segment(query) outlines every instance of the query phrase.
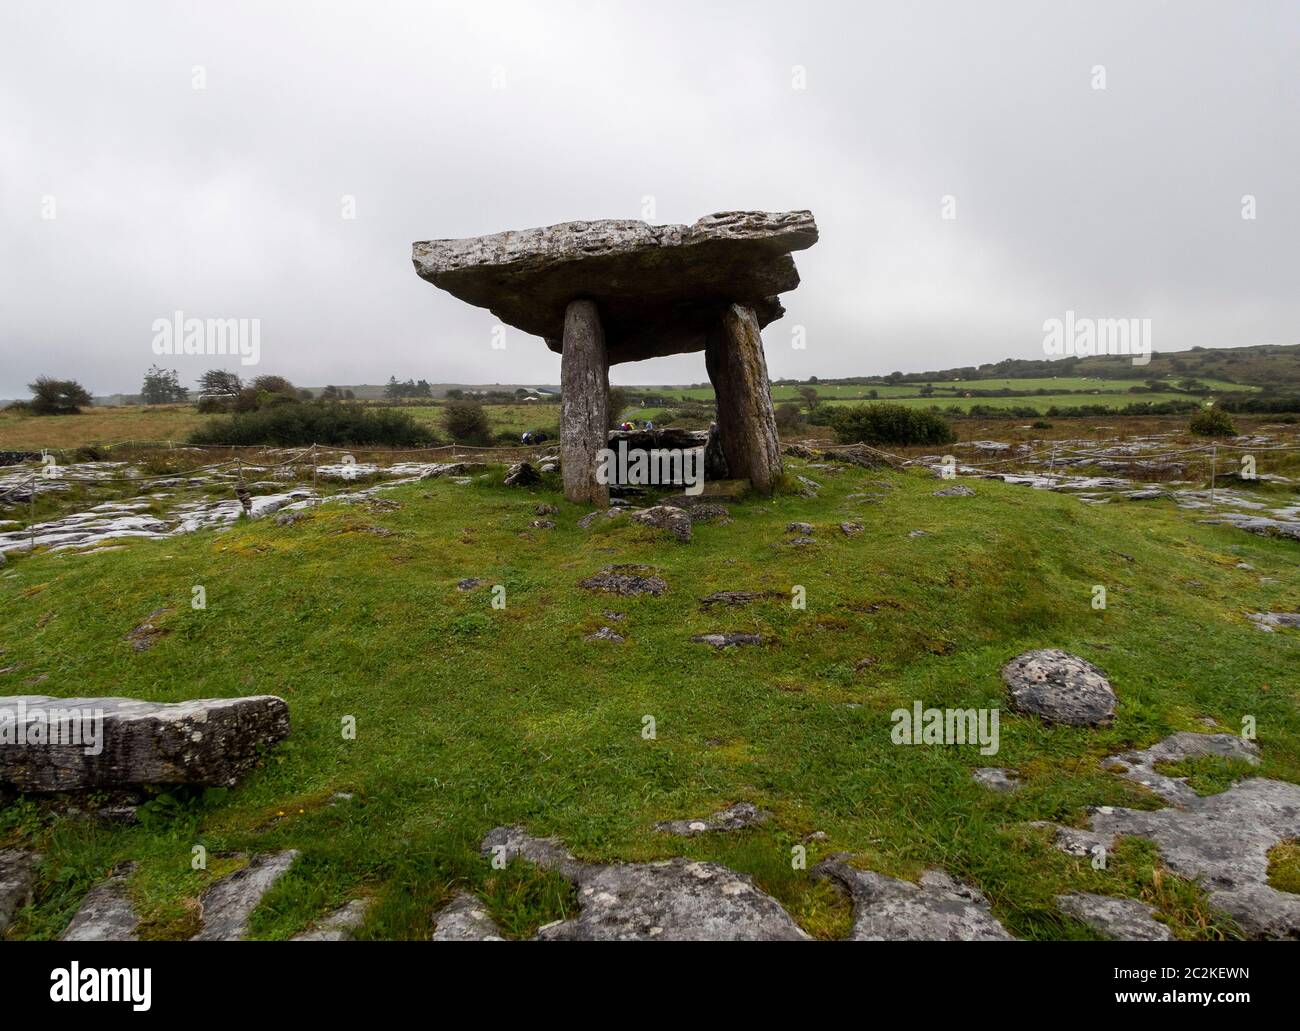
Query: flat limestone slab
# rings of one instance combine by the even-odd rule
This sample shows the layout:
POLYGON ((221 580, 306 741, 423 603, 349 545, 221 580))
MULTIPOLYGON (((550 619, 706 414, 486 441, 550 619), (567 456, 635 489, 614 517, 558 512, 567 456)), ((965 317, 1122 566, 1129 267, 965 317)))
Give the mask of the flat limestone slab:
POLYGON ((116 697, 67 698, 27 695, 0 697, 0 782, 33 792, 78 791, 162 784, 231 786, 257 763, 262 749, 289 735, 289 711, 285 700, 271 695, 161 703, 116 697))
POLYGON ((462 239, 425 241, 413 243, 413 262, 419 276, 468 303, 489 309, 501 322, 542 338, 553 351, 560 352, 566 305, 577 297, 594 300, 598 307, 610 364, 705 349, 706 338, 731 303, 752 306, 761 327, 785 313, 776 295, 795 288, 800 281, 791 252, 813 246, 819 235, 811 211, 771 212, 718 212, 689 225, 652 225, 636 220, 583 221, 462 239))

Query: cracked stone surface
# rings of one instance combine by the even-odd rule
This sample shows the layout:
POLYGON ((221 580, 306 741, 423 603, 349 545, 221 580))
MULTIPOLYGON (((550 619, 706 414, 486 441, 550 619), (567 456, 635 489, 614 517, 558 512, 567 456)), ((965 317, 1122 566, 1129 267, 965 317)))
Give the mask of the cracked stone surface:
POLYGON ((122 872, 92 887, 61 937, 62 941, 130 941, 136 939, 136 930, 140 921, 132 906, 127 890, 129 873, 122 872))
MULTIPOLYGON (((1300 895, 1279 891, 1268 884, 1268 851, 1280 842, 1300 836, 1300 785, 1262 778, 1248 778, 1215 795, 1199 797, 1179 780, 1156 775, 1150 778, 1152 787, 1174 803, 1166 809, 1147 811, 1105 806, 1092 810, 1089 828, 1054 827, 1056 847, 1078 856, 1091 856, 1098 847, 1110 850, 1121 836, 1143 837, 1155 843, 1166 865, 1176 874, 1199 881, 1213 905, 1232 916, 1250 937, 1272 939, 1300 939, 1300 895)), ((1130 757, 1157 755, 1170 760, 1196 754, 1223 754, 1232 735, 1176 735, 1143 752, 1126 753, 1106 761, 1112 765, 1130 757), (1200 736, 1211 739, 1202 746, 1187 740, 1200 736)), ((1136 780, 1145 783, 1138 760, 1136 780)), ((1249 760, 1247 751, 1237 756, 1249 760)))
POLYGON ((974 769, 972 779, 983 786, 997 792, 1004 793, 1011 792, 1019 788, 1021 783, 1019 774, 1014 770, 992 767, 974 769))
POLYGON ((0 746, 0 780, 30 792, 68 791, 164 784, 231 786, 256 765, 264 748, 287 737, 289 730, 288 706, 283 699, 271 695, 161 703, 122 698, 53 698, 46 695, 0 696, 0 737, 8 730, 25 743, 0 746), (95 714, 102 712, 101 737, 98 754, 87 754, 94 746, 67 741, 67 719, 89 720, 88 727, 95 727, 95 714), (38 727, 61 728, 60 742, 28 743, 38 727))
POLYGON ((1056 896, 1057 909, 1110 938, 1120 941, 1162 941, 1173 940, 1173 935, 1167 926, 1155 919, 1155 908, 1134 899, 1122 899, 1081 892, 1056 896))
POLYGON ((485 855, 497 850, 508 859, 518 856, 562 875, 576 886, 580 910, 577 917, 540 928, 539 940, 810 940, 775 899, 755 887, 750 878, 718 864, 678 858, 650 863, 590 864, 577 861, 557 840, 534 838, 520 827, 505 827, 492 830, 482 842, 485 855))
POLYGON ((204 928, 190 940, 195 941, 228 941, 241 940, 247 934, 250 918, 261 900, 288 870, 299 854, 295 849, 254 856, 246 866, 228 875, 207 889, 199 900, 204 928))
POLYGON ((834 879, 847 890, 853 903, 853 924, 848 940, 859 941, 1009 941, 1014 939, 994 917, 983 894, 974 887, 961 884, 941 870, 927 870, 922 874, 919 884, 852 867, 839 858, 824 860, 812 869, 815 876, 834 879))
POLYGON ((688 837, 706 833, 739 830, 757 826, 769 819, 771 814, 760 809, 751 802, 738 802, 705 818, 688 820, 663 821, 655 825, 655 831, 688 837))
POLYGON ((624 596, 633 596, 647 594, 657 597, 667 590, 667 583, 658 576, 652 567, 625 564, 608 567, 578 582, 578 587, 624 596))
POLYGON ((294 936, 289 940, 296 941, 340 941, 351 940, 357 931, 364 923, 370 902, 365 899, 356 899, 348 902, 331 913, 313 927, 294 936))
POLYGON ((19 911, 32 900, 37 867, 41 858, 39 854, 20 848, 0 848, 0 933, 4 932, 19 911))
POLYGON ((490 309, 501 322, 545 339, 550 350, 561 351, 565 308, 576 296, 592 299, 599 308, 610 364, 702 350, 709 330, 719 324, 725 307, 736 302, 753 307, 761 327, 784 314, 777 295, 798 286, 799 279, 791 252, 814 245, 818 231, 811 212, 730 212, 708 215, 691 225, 653 225, 633 220, 579 221, 463 239, 416 242, 411 255, 418 275, 467 303, 490 309))
POLYGON ((1022 653, 1003 667, 1002 677, 1009 690, 1013 707, 1021 711, 1037 714, 1046 721, 1076 726, 1093 726, 1108 722, 1114 715, 1116 698, 1108 680, 1100 669, 1083 659, 1059 649, 1039 649, 1022 653))
POLYGON ((454 896, 451 902, 436 915, 436 927, 431 937, 432 941, 501 941, 505 939, 479 899, 471 892, 461 891, 454 896))
POLYGON ((1103 767, 1120 773, 1126 778, 1149 788, 1170 802, 1181 804, 1195 801, 1199 796, 1183 779, 1160 774, 1155 767, 1157 763, 1174 763, 1200 756, 1216 756, 1244 761, 1252 765, 1259 765, 1258 747, 1253 743, 1231 734, 1203 734, 1192 732, 1178 732, 1144 750, 1132 750, 1103 760, 1103 767))

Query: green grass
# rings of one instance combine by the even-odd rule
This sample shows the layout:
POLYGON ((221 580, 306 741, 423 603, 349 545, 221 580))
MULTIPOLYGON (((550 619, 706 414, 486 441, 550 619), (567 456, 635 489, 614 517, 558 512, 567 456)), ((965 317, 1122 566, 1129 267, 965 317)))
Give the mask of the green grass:
POLYGON ((733 503, 731 525, 698 525, 688 546, 629 525, 584 532, 553 482, 533 494, 500 487, 498 475, 466 487, 440 481, 391 490, 399 511, 330 506, 287 528, 265 519, 98 555, 38 555, 11 560, 0 582, 0 694, 114 695, 162 700, 272 693, 288 699, 294 731, 237 789, 197 796, 175 791, 152 802, 139 826, 102 826, 29 801, 0 810, 0 846, 23 841, 44 852, 36 904, 21 913, 10 937, 56 938, 90 885, 127 859, 139 864, 130 884, 151 937, 184 937, 195 929, 195 898, 241 854, 294 846, 304 855, 255 915, 254 936, 283 939, 359 893, 375 896, 364 937, 427 938, 435 912, 458 886, 477 891, 511 935, 574 911, 568 887, 528 867, 491 871, 477 844, 492 826, 514 823, 562 838, 580 857, 614 860, 689 855, 746 870, 816 936, 842 936, 849 920, 842 898, 790 864, 790 848, 818 829, 807 859, 847 850, 869 868, 909 878, 934 865, 981 886, 1012 933, 1036 939, 1090 936, 1054 910, 1053 895, 1070 889, 1138 896, 1165 906, 1178 936, 1219 939, 1233 932, 1209 913, 1199 889, 1164 872, 1150 847, 1131 842, 1103 872, 1057 851, 1030 820, 1080 822, 1089 804, 1157 805, 1141 788, 1098 768, 1097 760, 1213 717, 1226 727, 1256 716, 1265 775, 1300 781, 1300 653, 1293 633, 1260 634, 1241 614, 1293 605, 1300 584, 1295 545, 1204 525, 1166 503, 1090 507, 1066 496, 978 480, 975 498, 935 498, 930 476, 857 471, 810 473, 826 485, 819 500, 793 496, 733 503), (1106 669, 1120 697, 1117 720, 1107 729, 1054 728, 1007 712, 998 669, 1016 653, 1037 646, 1065 647, 1106 669), (1003 707, 1000 755, 984 758, 973 748, 892 746, 890 711, 918 699, 928 706, 1003 707), (741 798, 773 810, 775 819, 755 831, 682 840, 655 834, 655 820, 705 814, 741 798), (670 585, 664 597, 623 599, 578 590, 577 580, 609 563, 654 564, 670 585), (972 768, 993 764, 1021 769, 1026 783, 1015 795, 995 795, 969 780, 972 768), (688 639, 713 629, 760 632, 764 646, 717 653, 688 639), (123 638, 148 612, 174 605, 152 650, 136 654, 123 638), (772 590, 776 597, 731 610, 701 610, 699 598, 722 589, 772 590), (622 612, 623 646, 584 642, 610 610, 622 612), (816 524, 818 544, 802 550, 781 545, 790 520, 816 524), (556 530, 528 529, 541 500, 559 507, 556 530), (847 497, 884 478, 894 486, 875 504, 847 497), (193 845, 209 850, 208 871, 190 870, 193 845), (1091 609, 1092 585, 1107 585, 1109 608, 1091 609), (206 612, 187 605, 194 584, 207 588, 206 612), (492 609, 489 584, 506 585, 506 609, 492 609), (789 607, 794 584, 807 588, 807 610, 789 607), (850 540, 835 527, 849 518, 867 530, 850 540), (655 716, 657 739, 642 738, 643 716, 655 716), (474 575, 488 583, 467 593, 454 584, 474 575), (340 734, 345 716, 357 720, 355 741, 340 734))

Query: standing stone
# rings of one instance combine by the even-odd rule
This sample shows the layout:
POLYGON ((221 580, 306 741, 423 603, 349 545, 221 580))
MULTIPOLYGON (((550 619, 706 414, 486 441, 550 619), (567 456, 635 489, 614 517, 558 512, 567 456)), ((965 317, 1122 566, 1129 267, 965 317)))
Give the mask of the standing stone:
POLYGON ((591 300, 574 300, 569 303, 565 312, 561 369, 562 392, 561 427, 562 473, 566 498, 572 502, 608 506, 609 496, 608 485, 600 484, 596 477, 597 452, 605 447, 609 422, 608 407, 608 368, 605 339, 596 305, 591 300))
POLYGON ((753 309, 742 304, 732 304, 724 312, 718 330, 709 336, 705 350, 707 371, 716 394, 719 435, 730 477, 749 480, 756 491, 769 495, 782 468, 779 444, 758 320, 753 309))
POLYGON ((731 478, 725 455, 723 451, 717 423, 710 423, 704 454, 704 474, 706 481, 717 481, 731 478))

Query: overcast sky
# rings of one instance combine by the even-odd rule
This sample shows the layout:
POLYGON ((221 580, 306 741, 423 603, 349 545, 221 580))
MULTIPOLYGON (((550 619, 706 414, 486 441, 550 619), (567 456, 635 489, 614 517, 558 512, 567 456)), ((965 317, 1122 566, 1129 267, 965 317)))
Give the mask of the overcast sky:
MULTIPOLYGON (((439 382, 558 382, 560 360, 538 339, 510 330, 504 350, 492 349, 493 318, 418 279, 410 262, 410 242, 586 219, 639 217, 652 197, 655 222, 690 222, 714 210, 811 208, 822 240, 796 257, 803 285, 783 298, 788 315, 764 331, 771 376, 875 374, 1043 356, 1043 322, 1072 309, 1086 317, 1151 317, 1155 349, 1297 342, 1300 316, 1300 10, 1295 2, 845 3, 516 3, 4 2, 0 4, 0 396, 21 396, 36 374, 76 377, 96 393, 139 390, 157 317, 260 318, 262 371, 304 384, 384 382, 390 374, 439 382), (806 350, 791 347, 792 326, 805 326, 806 350), (1242 219, 1244 194, 1256 197, 1257 218, 1242 219), (956 219, 942 218, 943 196, 955 197, 956 219), (355 219, 343 218, 343 196, 355 197, 355 219)), ((702 354, 615 366, 615 383, 673 383, 705 380, 702 354)), ((187 383, 221 359, 168 359, 187 383)))

